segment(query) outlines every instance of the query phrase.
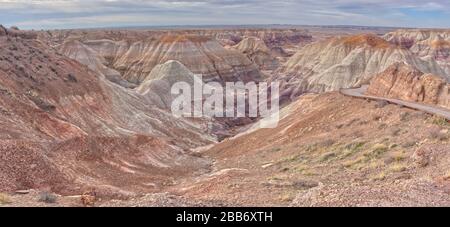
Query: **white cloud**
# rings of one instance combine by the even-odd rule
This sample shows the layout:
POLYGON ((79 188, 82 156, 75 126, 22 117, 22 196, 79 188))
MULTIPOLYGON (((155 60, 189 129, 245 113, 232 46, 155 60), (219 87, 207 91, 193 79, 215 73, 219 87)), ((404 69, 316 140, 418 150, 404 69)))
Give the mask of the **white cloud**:
POLYGON ((94 27, 125 25, 157 25, 210 24, 253 24, 274 23, 297 24, 348 24, 394 26, 450 26, 450 5, 448 0, 423 1, 415 0, 310 0, 0 0, 0 22, 9 25, 17 25, 27 28, 80 27, 87 26, 94 27), (420 12, 434 12, 427 21, 408 14, 405 9, 420 12))

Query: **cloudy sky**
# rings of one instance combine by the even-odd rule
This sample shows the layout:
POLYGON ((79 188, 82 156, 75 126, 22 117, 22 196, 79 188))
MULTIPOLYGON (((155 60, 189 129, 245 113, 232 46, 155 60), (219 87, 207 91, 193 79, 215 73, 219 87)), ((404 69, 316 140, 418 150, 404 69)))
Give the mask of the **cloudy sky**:
POLYGON ((28 29, 71 28, 139 26, 194 25, 214 25, 263 24, 330 25, 362 25, 385 26, 426 27, 445 27, 450 28, 450 0, 423 1, 419 0, 282 0, 0 0, 0 23, 9 26, 14 25, 28 29))

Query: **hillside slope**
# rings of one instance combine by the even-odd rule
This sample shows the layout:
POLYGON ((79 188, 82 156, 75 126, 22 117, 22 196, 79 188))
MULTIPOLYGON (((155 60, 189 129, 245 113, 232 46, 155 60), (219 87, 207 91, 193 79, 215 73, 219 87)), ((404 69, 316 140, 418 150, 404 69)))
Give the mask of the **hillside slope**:
POLYGON ((295 97, 305 92, 320 92, 335 91, 341 88, 346 88, 358 86, 369 82, 373 75, 381 72, 394 63, 399 62, 404 62, 415 67, 424 72, 431 73, 447 78, 448 76, 434 60, 424 61, 407 50, 394 45, 374 35, 358 35, 346 37, 334 38, 308 45, 302 49, 288 61, 279 74, 272 78, 283 82, 284 96, 295 97))

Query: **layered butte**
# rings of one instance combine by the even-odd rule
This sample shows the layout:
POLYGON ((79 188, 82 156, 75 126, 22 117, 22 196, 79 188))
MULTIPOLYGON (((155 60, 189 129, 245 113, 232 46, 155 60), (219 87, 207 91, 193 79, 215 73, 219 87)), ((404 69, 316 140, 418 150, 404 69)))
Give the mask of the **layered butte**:
POLYGON ((434 60, 445 70, 448 75, 450 74, 450 30, 421 30, 413 29, 411 30, 400 30, 386 34, 384 38, 390 42, 401 46, 408 49, 413 53, 425 60, 434 60))
POLYGON ((412 53, 408 50, 392 44, 377 36, 368 34, 334 38, 307 45, 291 58, 280 71, 282 72, 274 78, 284 82, 283 88, 285 96, 294 97, 305 92, 323 92, 339 90, 341 88, 346 88, 358 86, 369 82, 373 75, 381 72, 394 63, 399 62, 404 62, 417 68, 423 72, 430 73, 441 76, 447 77, 446 73, 441 68, 436 61, 432 60, 425 61, 412 53))
POLYGON ((384 71, 373 78, 368 88, 367 93, 369 95, 392 98, 441 106, 450 109, 450 86, 443 78, 430 74, 425 74, 411 66, 402 63, 398 63, 391 66, 384 71))
MULTIPOLYGON (((116 83, 124 87, 131 88, 136 86, 132 84, 121 78, 121 74, 117 71, 107 66, 108 62, 106 58, 110 59, 111 55, 107 54, 112 52, 116 53, 121 51, 120 50, 114 49, 114 45, 112 51, 109 44, 115 45, 113 43, 103 42, 98 45, 102 45, 97 48, 101 51, 105 51, 100 54, 93 49, 77 40, 69 40, 58 46, 58 49, 68 57, 78 61, 84 65, 88 66, 88 68, 104 76, 111 81, 116 83)), ((97 44, 94 41, 93 45, 97 44)))
MULTIPOLYGON (((260 80, 260 73, 257 66, 244 55, 235 50, 226 49, 213 39, 201 36, 185 35, 167 35, 157 38, 151 38, 135 42, 116 41, 106 40, 94 40, 82 42, 84 45, 92 49, 97 56, 106 60, 106 66, 118 71, 125 80, 135 84, 141 84, 156 65, 162 64, 170 60, 176 60, 180 62, 195 74, 202 74, 204 81, 215 81, 219 82, 238 81, 256 81, 260 80)), ((73 53, 81 48, 74 47, 73 49, 67 48, 61 48, 60 51, 64 54, 69 56, 78 55, 73 53)))

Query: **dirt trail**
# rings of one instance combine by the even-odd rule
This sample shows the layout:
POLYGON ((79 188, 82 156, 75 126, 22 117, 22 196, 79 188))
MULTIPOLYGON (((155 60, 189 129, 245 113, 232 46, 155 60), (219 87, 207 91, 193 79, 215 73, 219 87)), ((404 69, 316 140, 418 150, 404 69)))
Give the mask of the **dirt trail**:
POLYGON ((364 95, 367 90, 368 86, 366 85, 365 85, 359 88, 341 89, 340 91, 343 95, 355 97, 360 98, 365 98, 369 99, 382 101, 386 101, 393 104, 402 105, 410 108, 428 113, 437 115, 445 118, 450 121, 450 110, 434 106, 430 106, 430 105, 413 102, 406 101, 402 100, 388 98, 372 96, 364 95))

